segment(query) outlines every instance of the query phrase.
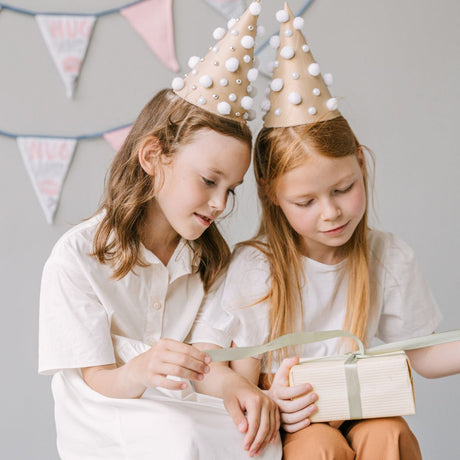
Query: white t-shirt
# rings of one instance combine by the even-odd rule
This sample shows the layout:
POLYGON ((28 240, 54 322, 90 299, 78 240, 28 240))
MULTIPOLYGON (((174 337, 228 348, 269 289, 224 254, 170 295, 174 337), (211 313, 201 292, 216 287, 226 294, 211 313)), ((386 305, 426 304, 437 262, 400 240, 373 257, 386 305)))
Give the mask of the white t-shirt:
MULTIPOLYGON (((441 315, 425 281, 412 249, 394 234, 371 230, 369 234, 371 291, 371 304, 367 340, 370 345, 376 338, 386 343, 432 333, 441 321, 441 315)), ((255 346, 267 342, 269 337, 269 301, 257 302, 268 293, 270 278, 269 266, 264 254, 252 247, 242 247, 236 251, 225 278, 213 295, 208 295, 193 329, 192 342, 212 342, 226 348, 232 341, 238 346, 255 346)), ((316 331, 342 329, 344 324, 347 302, 348 278, 345 260, 335 265, 327 265, 305 257, 302 260, 305 278, 302 288, 303 331, 316 331)), ((331 339, 323 342, 303 345, 302 356, 317 357, 339 353, 340 339, 331 339)))
POLYGON ((163 337, 185 342, 203 298, 203 289, 200 276, 192 266, 193 251, 184 240, 180 241, 166 268, 152 252, 141 246, 141 255, 150 265, 144 268, 138 266, 119 281, 111 278, 113 271, 109 264, 102 265, 92 255, 94 234, 102 217, 98 215, 78 225, 62 236, 55 246, 43 270, 40 301, 39 346, 39 373, 51 374, 61 369, 75 368, 116 363, 111 334, 126 337, 151 345, 163 337))

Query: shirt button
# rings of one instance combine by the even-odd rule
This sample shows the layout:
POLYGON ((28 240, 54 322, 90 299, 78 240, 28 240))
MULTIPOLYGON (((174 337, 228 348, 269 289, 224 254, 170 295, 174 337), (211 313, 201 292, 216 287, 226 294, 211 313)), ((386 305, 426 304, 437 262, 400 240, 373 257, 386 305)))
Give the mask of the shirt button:
POLYGON ((162 307, 162 306, 161 302, 156 302, 153 304, 153 308, 156 310, 160 310, 162 307))

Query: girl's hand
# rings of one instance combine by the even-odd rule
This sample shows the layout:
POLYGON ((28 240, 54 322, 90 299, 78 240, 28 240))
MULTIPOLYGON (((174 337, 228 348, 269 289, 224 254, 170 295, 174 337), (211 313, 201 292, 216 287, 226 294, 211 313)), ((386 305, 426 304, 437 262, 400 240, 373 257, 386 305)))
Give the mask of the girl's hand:
POLYGON ((270 388, 267 392, 272 399, 277 403, 281 413, 281 427, 287 432, 292 433, 308 426, 310 423, 309 417, 317 411, 317 407, 314 403, 318 398, 316 394, 312 392, 312 388, 310 384, 305 384, 289 387, 289 370, 300 361, 298 357, 288 358, 283 360, 276 374, 273 382, 270 388))
POLYGON ((274 443, 277 437, 280 425, 280 419, 279 410, 275 402, 256 386, 241 376, 234 374, 234 376, 228 381, 223 395, 224 405, 232 418, 239 431, 246 434, 243 441, 243 448, 248 451, 250 456, 259 455, 262 453, 268 443, 274 443))
POLYGON ((167 378, 168 375, 192 380, 199 381, 204 378, 204 374, 208 373, 210 369, 208 365, 212 359, 206 354, 193 346, 170 339, 161 339, 147 351, 141 354, 127 363, 128 374, 132 384, 142 386, 144 390, 148 387, 161 387, 173 390, 179 390, 187 388, 187 383, 182 381, 177 381, 167 378))

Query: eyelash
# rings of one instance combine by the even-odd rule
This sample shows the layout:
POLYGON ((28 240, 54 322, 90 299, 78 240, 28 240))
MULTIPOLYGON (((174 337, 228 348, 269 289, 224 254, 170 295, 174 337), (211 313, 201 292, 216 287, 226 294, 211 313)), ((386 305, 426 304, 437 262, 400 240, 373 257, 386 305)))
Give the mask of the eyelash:
MULTIPOLYGON (((334 193, 343 194, 348 192, 353 188, 354 184, 354 181, 353 183, 344 189, 339 190, 335 190, 334 193)), ((306 207, 310 206, 313 202, 315 200, 311 200, 305 203, 294 203, 299 207, 306 207)))
POLYGON ((344 189, 340 190, 336 190, 335 193, 337 193, 341 194, 349 192, 353 187, 354 185, 354 181, 353 183, 344 189))
MULTIPOLYGON (((216 185, 216 182, 212 180, 206 178, 202 176, 202 180, 204 184, 208 187, 212 187, 216 185)), ((227 192, 228 193, 232 195, 235 195, 235 190, 231 189, 228 189, 227 192)))

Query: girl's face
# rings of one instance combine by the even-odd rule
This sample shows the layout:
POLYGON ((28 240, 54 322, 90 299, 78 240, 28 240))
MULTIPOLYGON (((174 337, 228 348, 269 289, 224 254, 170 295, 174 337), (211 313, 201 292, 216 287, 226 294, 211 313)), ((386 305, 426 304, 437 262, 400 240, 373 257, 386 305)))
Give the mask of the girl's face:
POLYGON ((304 254, 313 259, 326 264, 333 264, 338 262, 338 248, 342 246, 349 240, 364 214, 366 207, 366 198, 363 173, 364 159, 361 151, 358 157, 354 155, 337 158, 333 158, 313 153, 306 158, 304 163, 281 176, 276 191, 276 200, 293 229, 302 237, 304 254))
POLYGON ((250 148, 240 140, 219 133, 209 129, 199 129, 190 142, 180 147, 172 156, 172 160, 168 163, 163 165, 164 179, 163 185, 156 196, 158 207, 174 231, 187 240, 196 240, 225 209, 230 195, 234 194, 235 188, 243 182, 243 178, 250 164, 250 148))

